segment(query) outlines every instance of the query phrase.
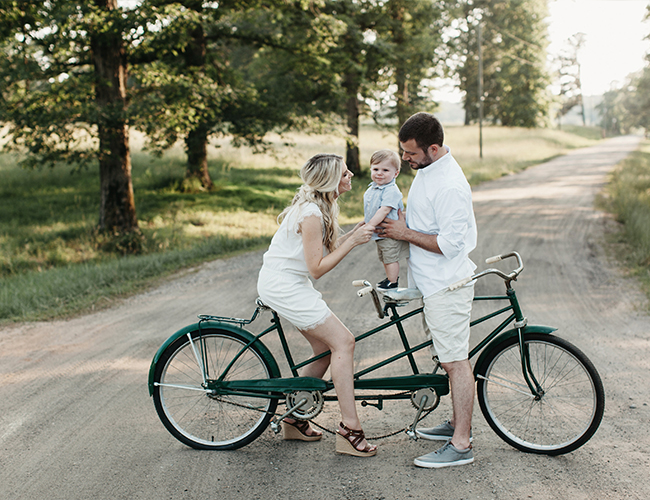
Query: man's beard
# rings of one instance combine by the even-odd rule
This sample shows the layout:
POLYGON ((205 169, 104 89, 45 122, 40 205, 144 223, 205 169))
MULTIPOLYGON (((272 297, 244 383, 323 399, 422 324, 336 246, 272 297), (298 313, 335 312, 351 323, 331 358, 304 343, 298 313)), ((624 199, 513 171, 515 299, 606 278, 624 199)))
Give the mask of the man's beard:
POLYGON ((428 152, 423 153, 425 154, 424 158, 421 162, 417 162, 414 167, 413 163, 409 163, 412 169, 418 170, 419 169, 426 167, 435 161, 434 160, 431 156, 430 156, 428 152))

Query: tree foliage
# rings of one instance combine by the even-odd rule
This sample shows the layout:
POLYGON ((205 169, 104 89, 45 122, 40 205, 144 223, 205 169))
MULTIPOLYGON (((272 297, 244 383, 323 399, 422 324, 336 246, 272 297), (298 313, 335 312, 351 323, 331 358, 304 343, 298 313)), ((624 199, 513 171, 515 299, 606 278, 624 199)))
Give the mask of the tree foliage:
POLYGON ((73 163, 81 167, 96 161, 100 165, 100 202, 99 227, 104 230, 130 233, 138 230, 133 193, 127 123, 126 67, 127 49, 137 37, 138 17, 118 8, 116 0, 98 0, 82 3, 66 0, 33 1, 11 0, 0 12, 2 37, 0 77, 4 83, 2 91, 2 116, 9 125, 11 141, 9 146, 27 154, 22 163, 28 167, 52 166, 58 162, 73 163))
POLYGON ((576 106, 581 106, 581 111, 583 126, 586 125, 584 105, 582 90, 580 65, 578 57, 580 50, 584 45, 585 41, 585 37, 584 33, 576 33, 567 40, 567 45, 564 51, 557 56, 558 71, 560 90, 559 94, 560 108, 558 111, 558 122, 576 106))
POLYGON ((158 154, 182 138, 185 142, 188 159, 188 175, 196 174, 203 179, 203 187, 209 187, 206 144, 211 136, 232 134, 235 142, 260 147, 267 132, 271 130, 282 131, 303 122, 305 117, 317 114, 328 107, 318 96, 327 93, 333 83, 323 76, 321 56, 333 45, 341 25, 336 19, 305 8, 299 3, 279 0, 266 2, 253 0, 212 3, 195 0, 147 0, 143 5, 152 11, 144 42, 135 50, 134 61, 143 61, 133 71, 136 87, 134 97, 134 122, 149 136, 151 149, 158 154))
POLYGON ((463 2, 466 22, 461 27, 456 46, 463 62, 458 71, 461 89, 465 91, 464 104, 467 124, 478 119, 478 48, 477 25, 481 22, 482 32, 483 96, 484 117, 494 123, 509 126, 534 127, 543 123, 547 115, 550 101, 547 89, 550 80, 546 70, 547 27, 545 21, 547 14, 546 0, 468 0, 463 2))

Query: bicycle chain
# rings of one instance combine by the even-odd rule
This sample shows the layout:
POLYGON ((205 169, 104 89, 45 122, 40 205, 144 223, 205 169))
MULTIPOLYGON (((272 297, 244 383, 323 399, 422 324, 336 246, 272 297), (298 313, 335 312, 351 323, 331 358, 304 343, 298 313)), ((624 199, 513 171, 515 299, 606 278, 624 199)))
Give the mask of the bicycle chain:
MULTIPOLYGON (((227 401, 219 398, 218 401, 250 410, 256 411, 277 417, 281 415, 280 413, 257 409, 252 407, 231 401, 227 401)), ((367 440, 379 440, 391 437, 407 430, 408 428, 400 429, 394 432, 380 436, 374 436, 366 437, 367 440)), ((308 421, 323 431, 333 435, 335 435, 336 431, 327 428, 312 420, 308 421)), ((425 412, 424 412, 418 420, 420 422, 436 409, 434 408, 425 412)))

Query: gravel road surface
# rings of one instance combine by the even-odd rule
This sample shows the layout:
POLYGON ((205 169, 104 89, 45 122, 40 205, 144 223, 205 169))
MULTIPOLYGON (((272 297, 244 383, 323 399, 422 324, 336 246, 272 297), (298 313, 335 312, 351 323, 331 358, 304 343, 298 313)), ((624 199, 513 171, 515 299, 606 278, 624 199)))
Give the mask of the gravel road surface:
MULTIPOLYGON (((639 144, 639 138, 621 136, 473 189, 480 243, 471 256, 482 270, 489 256, 517 249, 527 265, 515 287, 530 323, 557 326, 558 334, 580 347, 592 359, 603 379, 607 399, 604 419, 597 434, 579 450, 559 458, 526 454, 509 447, 490 430, 476 405, 474 415, 474 464, 434 471, 413 467, 413 458, 433 450, 436 443, 409 440, 403 433, 377 442, 379 454, 367 460, 335 455, 332 435, 316 443, 283 442, 269 430, 247 447, 231 452, 194 451, 174 439, 159 422, 147 389, 148 368, 156 350, 171 333, 195 320, 196 313, 208 313, 247 317, 253 312, 256 279, 263 252, 255 252, 203 265, 178 275, 153 291, 125 300, 115 307, 68 320, 13 325, 0 330, 0 499, 344 499, 649 499, 650 399, 647 375, 650 371, 650 327, 645 298, 600 246, 614 223, 594 208, 594 196, 603 186, 608 172, 639 144)), ((369 298, 358 299, 349 281, 361 278, 379 282, 383 272, 372 244, 356 248, 341 265, 316 283, 335 313, 357 334, 378 323, 369 298)), ((401 402, 383 409, 363 408, 361 414, 367 434, 376 436, 407 425, 415 413, 409 403, 401 402)), ((393 339, 389 336, 359 343, 356 354, 359 366, 384 353, 393 339)), ((424 424, 435 425, 450 415, 450 401, 447 396, 424 424)), ((337 421, 337 405, 330 403, 316 420, 331 429, 337 421)), ((497 278, 487 278, 478 285, 477 292, 501 292, 503 286, 497 278)), ((306 343, 290 330, 299 355, 306 352, 306 343)), ((417 319, 406 329, 415 339, 422 333, 417 319)), ((250 327, 259 332, 268 322, 268 314, 250 327)))

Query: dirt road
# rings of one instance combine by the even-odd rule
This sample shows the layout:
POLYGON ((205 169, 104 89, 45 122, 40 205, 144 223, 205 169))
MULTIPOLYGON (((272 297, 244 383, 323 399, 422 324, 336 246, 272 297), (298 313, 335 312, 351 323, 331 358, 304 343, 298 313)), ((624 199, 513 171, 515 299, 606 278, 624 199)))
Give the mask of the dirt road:
MULTIPOLYGON (((633 282, 625 278, 600 248, 607 219, 593 208, 594 195, 604 184, 607 172, 639 143, 636 137, 617 138, 474 189, 480 243, 472 256, 481 269, 486 257, 515 249, 521 253, 527 266, 516 287, 530 323, 556 325, 559 334, 579 346, 593 361, 603 377, 607 398, 605 416, 597 434, 581 449, 561 457, 531 456, 510 448, 489 429, 477 407, 474 420, 475 464, 433 471, 413 467, 412 459, 435 448, 433 442, 411 441, 403 434, 379 441, 379 456, 369 459, 336 456, 331 435, 316 443, 283 442, 269 430, 249 446, 233 452, 194 451, 177 442, 160 424, 147 390, 147 374, 152 355, 165 338, 203 312, 243 317, 251 314, 262 251, 207 264, 182 275, 151 292, 129 299, 117 307, 70 320, 18 325, 0 330, 0 499, 18 499, 368 499, 432 498, 437 499, 649 499, 650 413, 647 376, 650 368, 650 320, 641 310, 646 303, 633 282)), ((380 279, 382 271, 371 244, 357 249, 334 271, 317 283, 331 307, 356 334, 377 321, 368 299, 357 299, 350 278, 380 279)), ((403 426, 414 412, 403 403, 399 410, 364 408, 362 416, 368 435, 381 434, 384 425, 403 426)), ((428 421, 432 425, 449 416, 450 402, 446 397, 428 421)), ((360 361, 382 350, 382 343, 356 349, 360 361)), ((327 426, 336 421, 336 406, 330 404, 319 420, 327 426)), ((502 290, 497 280, 480 285, 486 289, 502 290)), ((418 324, 409 327, 417 334, 418 324)))

